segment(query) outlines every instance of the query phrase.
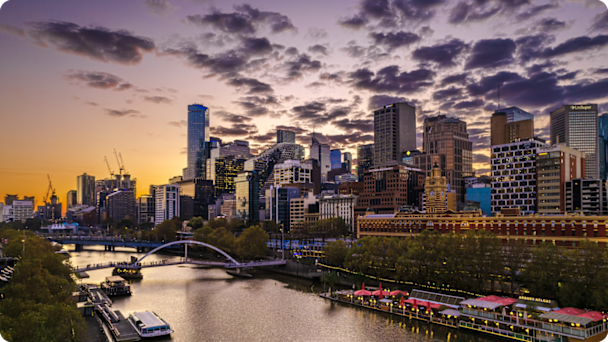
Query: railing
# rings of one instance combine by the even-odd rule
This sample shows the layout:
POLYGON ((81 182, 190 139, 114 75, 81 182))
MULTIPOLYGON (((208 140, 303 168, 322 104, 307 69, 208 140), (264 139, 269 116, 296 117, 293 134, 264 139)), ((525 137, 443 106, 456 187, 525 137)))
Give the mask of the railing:
POLYGON ((481 319, 490 319, 499 322, 503 322, 507 324, 514 324, 523 327, 530 327, 547 331, 560 333, 583 338, 586 338, 606 331, 608 327, 605 322, 601 324, 589 328, 579 327, 557 323, 551 323, 530 318, 522 317, 517 317, 521 312, 516 312, 515 315, 503 315, 499 313, 491 311, 483 311, 470 308, 462 308, 462 313, 477 317, 481 319))

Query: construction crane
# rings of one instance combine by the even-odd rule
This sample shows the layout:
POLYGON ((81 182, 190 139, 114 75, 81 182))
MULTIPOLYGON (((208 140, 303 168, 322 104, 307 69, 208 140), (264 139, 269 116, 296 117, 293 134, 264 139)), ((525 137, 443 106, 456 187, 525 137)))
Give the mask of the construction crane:
POLYGON ((104 160, 108 169, 108 170, 110 173, 111 177, 115 176, 114 175, 113 169, 112 171, 109 164, 109 163, 106 156, 104 156, 104 160))
POLYGON ((120 166, 126 175, 127 173, 128 175, 128 172, 125 167, 124 164, 124 163, 121 153, 119 153, 120 161, 121 162, 120 166))
POLYGON ((118 152, 117 154, 116 149, 114 149, 114 153, 118 164, 119 168, 120 175, 122 175, 124 170, 123 166, 121 165, 121 161, 119 159, 118 152))
POLYGON ((49 187, 48 187, 46 195, 44 199, 44 203, 45 205, 49 204, 49 195, 55 195, 55 189, 53 189, 49 173, 47 176, 49 183, 49 187))

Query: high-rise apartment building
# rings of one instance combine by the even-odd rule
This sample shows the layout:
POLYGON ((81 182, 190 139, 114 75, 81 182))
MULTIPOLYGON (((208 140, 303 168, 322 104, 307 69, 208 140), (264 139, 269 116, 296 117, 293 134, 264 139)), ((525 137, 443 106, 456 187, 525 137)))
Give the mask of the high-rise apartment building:
POLYGON ((353 159, 352 158, 352 154, 349 152, 345 152, 344 151, 343 156, 342 168, 347 170, 348 173, 352 173, 352 163, 353 159))
POLYGON ((534 120, 534 115, 523 110, 517 107, 507 107, 509 108, 504 108, 495 110, 495 113, 505 113, 507 118, 507 123, 511 123, 528 120, 534 120))
POLYGON ((178 184, 169 184, 167 185, 156 186, 154 195, 155 201, 155 213, 154 220, 156 226, 164 221, 172 219, 180 216, 180 192, 178 184))
POLYGON ((289 143, 296 143, 295 138, 295 132, 287 130, 277 130, 277 143, 282 143, 284 142, 289 143))
POLYGON ((319 220, 334 218, 338 217, 343 219, 347 225, 350 232, 354 232, 355 213, 354 209, 357 204, 358 196, 350 194, 349 195, 337 194, 322 194, 319 200, 319 220))
POLYGON ((606 180, 598 179, 582 179, 573 179, 565 183, 566 199, 566 211, 570 213, 581 212, 588 216, 605 216, 608 212, 608 183, 606 180))
POLYGON ((106 196, 106 211, 107 217, 113 219, 113 221, 117 223, 125 219, 129 220, 132 222, 136 222, 137 212, 136 201, 134 191, 131 190, 122 189, 111 193, 106 196))
POLYGON ((272 186, 267 190, 265 191, 266 211, 266 218, 278 223, 287 231, 291 228, 290 217, 290 213, 291 209, 290 200, 300 198, 301 193, 299 188, 295 187, 276 187, 272 186))
POLYGON ((19 221, 24 222, 28 219, 34 218, 34 202, 30 200, 14 200, 12 203, 13 221, 19 221))
POLYGON ((278 164, 274 166, 274 187, 281 187, 285 186, 289 184, 302 183, 312 183, 312 173, 313 165, 305 163, 298 160, 286 160, 285 162, 278 164))
POLYGON ((153 194, 143 195, 139 198, 137 202, 138 216, 138 224, 146 222, 154 222, 154 218, 156 209, 155 207, 156 205, 154 196, 154 192, 153 194))
POLYGON ((364 183, 364 189, 359 194, 358 202, 355 208, 355 217, 363 215, 369 207, 379 214, 393 214, 400 208, 405 205, 409 205, 413 207, 421 208, 420 198, 424 188, 425 173, 422 170, 402 165, 395 165, 391 166, 375 166, 365 172, 360 180, 364 183))
POLYGON ((335 149, 330 151, 330 159, 331 169, 338 169, 342 168, 342 161, 341 163, 342 155, 341 150, 337 149, 335 149))
POLYGON ((187 168, 184 169, 184 179, 187 180, 195 178, 202 178, 206 179, 206 169, 207 149, 210 138, 210 126, 209 128, 210 116, 209 109, 202 105, 198 104, 188 105, 188 119, 187 142, 187 168))
POLYGON ((416 149, 416 108, 406 103, 401 102, 388 105, 374 111, 374 165, 378 166, 391 161, 401 161, 403 154, 408 151, 416 149))
POLYGON ((309 212, 310 205, 318 204, 318 198, 311 192, 303 192, 299 198, 292 198, 290 201, 290 230, 302 228, 305 225, 306 219, 305 215, 309 212))
POLYGON ((274 166, 284 162, 287 160, 303 160, 304 158, 305 148, 299 144, 287 143, 280 143, 249 159, 245 163, 244 171, 256 171, 256 178, 260 183, 257 189, 262 192, 274 184, 274 166))
POLYGON ((531 138, 527 140, 499 145, 495 145, 491 147, 492 189, 492 199, 491 210, 493 214, 497 213, 506 208, 519 208, 521 214, 528 214, 537 212, 537 175, 536 158, 538 149, 547 146, 543 139, 531 138))
POLYGON ((564 143, 568 146, 585 153, 586 159, 586 177, 593 179, 598 178, 600 169, 599 160, 599 154, 598 113, 598 108, 597 104, 586 104, 584 105, 565 105, 555 110, 550 113, 550 135, 552 144, 564 143))
POLYGON ((598 145, 599 151, 598 155, 599 173, 599 179, 608 179, 608 113, 601 115, 598 119, 599 141, 598 145))
POLYGON ((180 207, 179 216, 186 221, 194 217, 208 218, 208 207, 214 200, 214 193, 215 189, 212 181, 199 178, 189 180, 185 180, 177 182, 179 186, 180 202, 180 207))
POLYGON ((75 190, 69 190, 66 196, 66 205, 68 209, 78 204, 77 191, 75 190))
POLYGON ((558 144, 545 147, 540 147, 537 151, 536 163, 537 167, 537 197, 538 205, 537 212, 545 214, 566 214, 566 200, 565 183, 573 179, 585 177, 585 153, 568 147, 564 144, 558 144))
POLYGON ((369 144, 367 145, 357 146, 357 173, 359 180, 362 180, 363 174, 368 170, 374 165, 374 144, 369 144))
POLYGON ((96 206, 95 176, 90 176, 85 173, 77 177, 77 203, 81 205, 96 206))
POLYGON ((234 180, 239 172, 243 171, 245 161, 252 156, 250 152, 249 143, 245 141, 235 140, 236 141, 224 144, 219 143, 216 147, 211 147, 210 156, 207 161, 207 179, 213 181, 215 187, 214 196, 217 197, 224 193, 235 193, 234 180))
POLYGON ((244 171, 238 174, 235 180, 236 192, 236 218, 245 221, 245 225, 250 225, 259 221, 260 203, 260 187, 259 172, 254 170, 252 171, 244 171))
POLYGON ((472 142, 469 141, 469 136, 467 132, 466 122, 455 118, 447 117, 443 114, 438 116, 425 118, 423 126, 423 150, 424 154, 414 156, 415 167, 419 168, 426 172, 427 177, 430 176, 432 168, 437 165, 441 171, 442 175, 446 177, 448 184, 448 191, 455 191, 457 196, 457 201, 464 206, 466 194, 464 179, 473 175, 472 164, 472 142))
POLYGON ((331 170, 330 147, 328 144, 322 144, 313 134, 312 141, 310 148, 310 158, 318 160, 320 164, 321 175, 321 179, 322 183, 327 182, 327 173, 331 170))
MULTIPOLYGON (((527 140, 534 137, 534 124, 533 115, 528 113, 528 115, 520 115, 509 117, 508 113, 503 111, 496 111, 491 118, 491 145, 502 145, 523 140, 527 140)), ((518 107, 510 107, 514 109, 518 107)))

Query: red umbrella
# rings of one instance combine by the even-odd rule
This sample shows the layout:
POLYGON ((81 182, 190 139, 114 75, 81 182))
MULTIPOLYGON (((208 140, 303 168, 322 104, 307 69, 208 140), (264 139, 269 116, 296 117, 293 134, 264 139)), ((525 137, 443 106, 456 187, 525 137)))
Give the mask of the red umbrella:
POLYGON ((365 290, 359 290, 354 293, 356 297, 357 296, 371 296, 372 294, 372 292, 365 290))
POLYGON ((405 303, 405 298, 403 297, 401 297, 400 304, 401 307, 403 307, 405 303))
POLYGON ((363 281, 362 286, 362 290, 365 290, 365 285, 363 281))
POLYGON ((379 298, 380 300, 383 299, 383 295, 382 290, 381 283, 379 283, 379 292, 380 290, 379 298))
POLYGON ((393 296, 401 295, 402 296, 408 296, 408 293, 401 290, 394 290, 390 292, 390 295, 393 296))

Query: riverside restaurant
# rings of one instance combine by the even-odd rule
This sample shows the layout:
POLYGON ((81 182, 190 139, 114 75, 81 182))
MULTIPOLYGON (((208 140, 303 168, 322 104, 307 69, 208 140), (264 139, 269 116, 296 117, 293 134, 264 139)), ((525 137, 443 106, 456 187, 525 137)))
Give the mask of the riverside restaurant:
POLYGON ((413 289, 409 295, 406 291, 396 290, 391 291, 379 289, 374 291, 366 290, 363 283, 362 290, 337 291, 332 294, 324 293, 321 297, 352 305, 447 326, 457 329, 466 329, 519 341, 540 342, 573 342, 577 341, 596 342, 602 341, 608 333, 608 315, 600 312, 571 308, 559 308, 553 301, 525 297, 515 298, 492 296, 467 299, 460 297, 413 289))

